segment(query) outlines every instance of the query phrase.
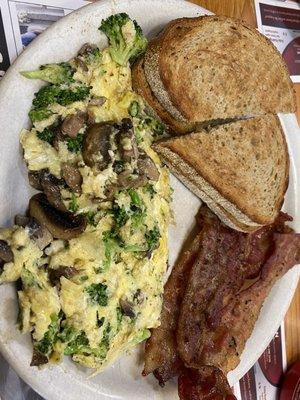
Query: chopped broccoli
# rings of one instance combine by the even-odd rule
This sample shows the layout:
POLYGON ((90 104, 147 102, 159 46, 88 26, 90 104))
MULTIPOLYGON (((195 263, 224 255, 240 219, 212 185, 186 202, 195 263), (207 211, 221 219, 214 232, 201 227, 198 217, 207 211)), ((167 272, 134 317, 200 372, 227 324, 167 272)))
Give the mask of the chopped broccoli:
POLYGON ((41 132, 37 132, 37 137, 41 140, 45 141, 52 145, 56 135, 56 132, 52 129, 48 127, 47 127, 41 132))
POLYGON ((146 329, 139 331, 134 339, 132 339, 132 344, 135 345, 142 342, 143 341, 147 339, 151 336, 151 333, 149 329, 146 329))
POLYGON ((70 202, 69 205, 69 210, 74 213, 78 211, 79 207, 76 195, 73 193, 72 192, 72 197, 70 202))
POLYGON ((21 275, 22 285, 24 286, 25 290, 26 288, 35 287, 41 288, 41 286, 37 280, 37 278, 32 272, 25 268, 23 268, 21 275))
POLYGON ((84 354, 91 354, 91 350, 89 346, 89 342, 87 337, 86 336, 85 332, 81 331, 82 332, 76 332, 74 328, 70 328, 68 332, 66 332, 65 341, 69 343, 68 344, 65 349, 64 352, 65 355, 84 354))
POLYGON ((67 146, 69 151, 72 152, 77 153, 82 150, 84 138, 84 134, 76 134, 78 135, 74 138, 67 138, 66 143, 67 141, 67 146))
POLYGON ((98 310, 96 316, 97 316, 97 320, 96 323, 98 327, 102 327, 104 323, 105 319, 104 317, 99 317, 99 315, 98 310))
POLYGON ((113 165, 113 170, 118 174, 124 171, 125 167, 125 163, 124 160, 116 160, 113 165))
POLYGON ((90 226, 91 225, 95 227, 97 226, 97 221, 95 220, 96 212, 91 211, 87 211, 89 212, 85 213, 85 218, 86 216, 87 222, 90 226))
POLYGON ((135 229, 139 227, 144 221, 146 214, 145 206, 139 195, 135 190, 131 189, 128 191, 131 198, 131 202, 132 202, 130 207, 132 222, 132 227, 135 229))
POLYGON ((90 300, 93 305, 97 304, 101 306, 107 306, 108 302, 107 287, 105 284, 99 283, 97 284, 92 284, 85 289, 89 296, 90 300))
POLYGON ((143 187, 143 192, 145 193, 149 193, 151 198, 152 199, 156 193, 157 193, 152 184, 148 183, 143 187))
POLYGON ((129 61, 133 61, 145 52, 148 43, 146 38, 143 34, 142 30, 136 21, 132 21, 126 13, 120 13, 111 16, 101 22, 99 29, 107 35, 110 47, 109 50, 112 59, 120 65, 124 65, 129 61))
POLYGON ((21 71, 21 74, 25 77, 31 79, 38 79, 54 84, 58 84, 74 82, 73 76, 75 71, 74 70, 69 63, 63 62, 56 64, 49 64, 41 65, 38 70, 30 71, 21 71))
POLYGON ((166 133, 166 128, 164 124, 156 119, 151 117, 147 116, 144 120, 143 124, 145 128, 147 128, 151 130, 154 134, 156 136, 161 136, 166 133))
POLYGON ((32 123, 36 122, 41 121, 48 118, 53 114, 52 111, 49 110, 45 108, 36 108, 29 111, 29 117, 32 123))
POLYGON ((122 226, 124 226, 129 218, 124 207, 114 206, 112 211, 114 219, 115 225, 115 230, 119 230, 122 226))
POLYGON ((153 229, 147 232, 146 232, 145 236, 148 248, 149 253, 150 252, 154 250, 158 247, 159 243, 160 235, 161 237, 160 232, 157 226, 156 225, 153 229))
POLYGON ((35 93, 35 97, 33 101, 34 110, 37 109, 45 108, 53 103, 57 103, 63 106, 65 106, 77 101, 81 101, 85 99, 89 94, 90 88, 82 84, 71 88, 67 88, 55 85, 50 85, 42 87, 39 91, 35 93))
POLYGON ((137 101, 133 101, 130 105, 128 110, 129 114, 133 117, 137 117, 135 116, 139 115, 140 109, 139 103, 137 101))
POLYGON ((137 206, 141 206, 143 204, 141 199, 140 198, 138 193, 133 189, 129 189, 128 192, 130 196, 132 203, 137 206))
POLYGON ((103 266, 105 270, 109 267, 115 256, 120 249, 120 248, 124 246, 124 243, 117 230, 113 229, 111 231, 107 231, 103 232, 103 240, 105 247, 105 258, 103 266))
POLYGON ((34 348, 38 350, 39 352, 43 354, 48 355, 52 352, 54 344, 55 344, 58 338, 58 334, 60 329, 61 315, 60 315, 55 314, 51 315, 51 322, 46 333, 44 335, 43 339, 39 341, 34 343, 34 348))

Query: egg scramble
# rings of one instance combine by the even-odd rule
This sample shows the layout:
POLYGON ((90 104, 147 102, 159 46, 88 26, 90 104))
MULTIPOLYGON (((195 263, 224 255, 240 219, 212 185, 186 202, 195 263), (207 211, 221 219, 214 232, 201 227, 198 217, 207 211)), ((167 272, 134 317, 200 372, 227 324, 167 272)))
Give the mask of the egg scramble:
MULTIPOLYGON (((170 187, 168 173, 151 147, 152 141, 164 133, 164 126, 149 114, 141 98, 132 91, 131 80, 130 57, 121 62, 116 57, 114 44, 109 36, 110 47, 100 51, 97 46, 86 44, 73 59, 66 63, 44 65, 37 71, 22 73, 28 78, 40 78, 47 82, 35 96, 29 115, 32 122, 32 129, 21 131, 21 142, 31 185, 41 192, 30 199, 28 216, 17 216, 13 227, 0 230, 0 283, 18 281, 19 323, 21 333, 31 333, 34 348, 31 365, 36 366, 61 361, 64 355, 69 355, 77 363, 100 371, 123 353, 149 337, 151 329, 159 325, 164 279, 167 262, 167 232, 169 220, 170 187)), ((125 43, 132 43, 139 27, 122 13, 123 19, 120 24, 120 15, 115 16, 125 43)))

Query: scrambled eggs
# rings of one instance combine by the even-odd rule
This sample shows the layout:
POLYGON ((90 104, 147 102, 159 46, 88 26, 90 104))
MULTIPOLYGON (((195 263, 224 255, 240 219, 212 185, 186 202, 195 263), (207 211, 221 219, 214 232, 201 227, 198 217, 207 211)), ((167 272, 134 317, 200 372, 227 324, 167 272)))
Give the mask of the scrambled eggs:
POLYGON ((66 66, 72 74, 68 89, 89 88, 84 98, 70 102, 61 100, 66 86, 60 86, 61 91, 50 104, 44 105, 44 100, 38 92, 30 115, 33 122, 32 130, 22 130, 21 140, 31 185, 44 193, 34 196, 29 205, 29 217, 17 217, 14 227, 0 230, 0 282, 12 282, 20 279, 22 284, 18 294, 20 310, 19 322, 22 333, 31 332, 34 348, 31 366, 60 361, 65 353, 82 365, 101 370, 124 352, 150 336, 150 329, 158 326, 162 302, 163 285, 167 262, 167 235, 170 193, 168 173, 150 146, 154 136, 163 132, 163 126, 146 113, 142 99, 132 91, 130 64, 120 65, 112 59, 109 48, 100 51, 94 46, 87 45, 66 66))

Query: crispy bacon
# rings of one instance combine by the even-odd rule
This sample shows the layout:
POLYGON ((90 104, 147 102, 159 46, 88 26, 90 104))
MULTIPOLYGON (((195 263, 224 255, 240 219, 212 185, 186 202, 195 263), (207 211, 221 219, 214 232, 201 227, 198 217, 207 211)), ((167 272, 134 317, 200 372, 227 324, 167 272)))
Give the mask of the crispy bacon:
POLYGON ((179 395, 182 400, 220 400, 232 395, 228 388, 224 374, 236 366, 246 341, 250 335, 264 300, 275 282, 290 268, 300 261, 300 235, 294 234, 290 228, 286 227, 285 222, 292 219, 286 214, 281 213, 275 223, 250 234, 235 231, 223 225, 217 217, 211 213, 207 207, 202 207, 200 211, 200 231, 176 264, 165 287, 160 328, 154 329, 146 347, 144 376, 153 372, 161 385, 175 376, 179 376, 179 395), (214 382, 214 388, 205 395, 205 382, 214 382))
POLYGON ((214 367, 205 366, 198 369, 184 369, 179 376, 178 381, 178 392, 180 400, 235 400, 235 398, 228 383, 226 378, 222 372, 214 367))
POLYGON ((212 330, 207 324, 203 325, 201 336, 199 338, 199 347, 200 353, 199 362, 209 365, 213 365, 222 369, 225 373, 236 367, 239 362, 239 358, 252 331, 259 314, 264 301, 275 283, 279 279, 290 269, 295 265, 300 263, 300 234, 287 233, 287 234, 274 234, 274 246, 272 254, 268 259, 262 268, 260 279, 256 281, 253 285, 240 292, 238 296, 234 297, 224 309, 218 327, 212 330))
POLYGON ((163 306, 161 314, 161 325, 157 328, 153 330, 150 339, 147 341, 145 351, 145 365, 143 375, 147 375, 152 372, 158 380, 161 385, 173 377, 177 376, 182 366, 182 363, 177 353, 176 332, 178 316, 182 299, 190 270, 200 249, 201 241, 201 237, 204 232, 199 232, 196 236, 187 249, 183 253, 174 267, 171 275, 165 286, 163 301, 163 306))

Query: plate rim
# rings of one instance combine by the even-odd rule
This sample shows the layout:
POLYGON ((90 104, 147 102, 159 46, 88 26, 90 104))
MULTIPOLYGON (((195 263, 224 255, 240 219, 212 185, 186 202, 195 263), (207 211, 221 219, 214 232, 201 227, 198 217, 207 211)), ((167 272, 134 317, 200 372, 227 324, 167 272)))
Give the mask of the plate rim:
MULTIPOLYGON (((28 52, 38 48, 40 43, 50 34, 62 25, 63 26, 70 21, 77 15, 84 13, 88 13, 95 8, 101 10, 114 5, 114 0, 101 0, 103 1, 88 4, 76 10, 65 16, 52 25, 29 45, 15 61, 6 73, 0 84, 0 93, 6 90, 10 83, 10 77, 15 73, 19 66, 27 57, 28 52)), ((1 352, 12 368, 17 371, 18 376, 22 378, 27 383, 38 393, 49 400, 54 400, 59 398, 52 391, 48 392, 44 386, 40 385, 38 377, 36 378, 37 373, 33 369, 31 372, 28 366, 29 373, 18 368, 17 361, 8 349, 1 337, 0 339, 0 348, 1 352)), ((212 14, 209 10, 184 0, 164 0, 164 2, 173 6, 175 2, 184 3, 185 7, 192 9, 197 10, 201 13, 212 14)), ((294 294, 287 298, 285 307, 286 311, 293 298, 296 289, 300 274, 300 269, 294 269, 293 274, 294 278, 291 285, 291 292, 294 294)), ((295 124, 296 118, 294 114, 279 116, 283 125, 288 119, 295 124)), ((134 3, 139 4, 139 0, 119 0, 117 6, 118 7, 126 6, 134 3)), ((291 158, 293 161, 294 168, 300 171, 300 160, 295 159, 292 155, 293 150, 289 149, 291 158), (295 167, 297 163, 299 168, 295 167)), ((300 207, 299 194, 295 194, 296 209, 297 211, 295 218, 300 217, 300 207)), ((264 342, 263 350, 259 352, 258 358, 269 343, 269 335, 264 342)), ((295 173, 295 186, 298 187, 299 174, 295 173)), ((280 321, 276 321, 276 328, 273 333, 275 334, 281 322, 281 316, 280 321)), ((246 372, 242 371, 236 377, 236 382, 246 372)), ((161 0, 147 0, 153 3, 161 4, 161 0)), ((298 154, 300 154, 300 136, 299 134, 298 145, 299 150, 298 154)), ((3 103, 0 95, 0 109, 3 103)), ((229 380, 231 375, 235 370, 229 374, 229 380)), ((300 133, 300 129, 295 134, 300 133)), ((277 320, 279 319, 277 315, 277 320)))

